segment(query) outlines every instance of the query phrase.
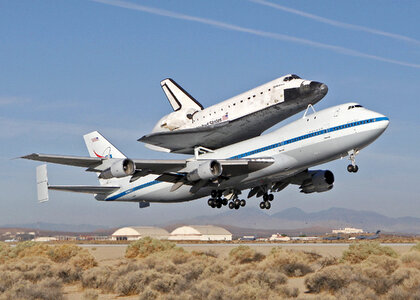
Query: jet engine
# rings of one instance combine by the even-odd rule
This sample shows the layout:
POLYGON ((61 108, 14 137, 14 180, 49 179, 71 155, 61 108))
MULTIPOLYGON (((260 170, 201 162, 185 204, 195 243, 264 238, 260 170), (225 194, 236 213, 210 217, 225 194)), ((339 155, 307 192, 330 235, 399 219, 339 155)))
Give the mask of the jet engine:
POLYGON ((125 158, 127 159, 122 159, 115 162, 111 165, 111 167, 104 171, 100 174, 99 178, 105 179, 116 178, 120 178, 128 176, 133 175, 135 171, 135 166, 134 162, 130 159, 125 158))
POLYGON ((187 178, 189 181, 206 180, 214 179, 218 177, 222 174, 222 167, 220 163, 218 161, 214 160, 209 160, 199 165, 197 169, 194 170, 187 174, 187 178))
POLYGON ((332 172, 328 170, 319 170, 315 171, 312 171, 312 174, 310 178, 305 180, 300 187, 302 193, 324 192, 332 189, 333 187, 334 180, 334 176, 332 172))

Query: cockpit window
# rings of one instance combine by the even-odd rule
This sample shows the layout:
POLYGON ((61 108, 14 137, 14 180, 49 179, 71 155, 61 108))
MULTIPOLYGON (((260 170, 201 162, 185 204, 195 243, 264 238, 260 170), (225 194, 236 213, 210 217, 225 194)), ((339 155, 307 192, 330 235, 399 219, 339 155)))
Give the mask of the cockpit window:
POLYGON ((355 108, 360 108, 364 106, 358 104, 357 105, 353 105, 348 107, 349 110, 355 108))
POLYGON ((291 75, 286 77, 282 80, 284 81, 287 82, 285 81, 290 81, 294 79, 301 79, 300 77, 294 74, 291 75))

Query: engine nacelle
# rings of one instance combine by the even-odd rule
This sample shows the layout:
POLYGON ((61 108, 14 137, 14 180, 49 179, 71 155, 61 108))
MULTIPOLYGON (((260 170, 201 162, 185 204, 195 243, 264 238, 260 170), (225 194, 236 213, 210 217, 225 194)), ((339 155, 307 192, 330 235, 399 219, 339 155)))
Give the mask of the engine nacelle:
POLYGON ((122 159, 115 162, 111 165, 111 167, 104 171, 100 174, 99 178, 105 179, 116 178, 120 178, 128 176, 133 175, 135 171, 135 166, 134 162, 130 159, 125 158, 127 159, 122 159))
POLYGON ((218 177, 222 174, 222 167, 220 163, 216 160, 210 160, 212 161, 207 161, 199 165, 198 168, 191 172, 187 174, 187 178, 189 181, 206 180, 214 179, 218 177))
POLYGON ((301 186, 301 192, 305 193, 322 192, 328 191, 332 189, 333 187, 334 180, 334 176, 332 172, 328 170, 320 170, 316 171, 313 171, 313 173, 310 179, 306 180, 301 186))

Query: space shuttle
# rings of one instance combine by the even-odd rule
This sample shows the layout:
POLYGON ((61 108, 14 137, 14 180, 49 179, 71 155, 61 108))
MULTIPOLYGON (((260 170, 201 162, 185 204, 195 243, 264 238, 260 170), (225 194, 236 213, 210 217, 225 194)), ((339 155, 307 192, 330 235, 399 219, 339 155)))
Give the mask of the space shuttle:
POLYGON ((307 108, 309 104, 313 105, 322 99, 329 92, 326 84, 315 81, 305 80, 294 74, 288 74, 209 107, 205 108, 192 96, 172 79, 168 78, 160 82, 161 86, 168 100, 174 111, 159 120, 150 134, 146 135, 137 140, 145 143, 148 148, 159 151, 177 153, 192 154, 196 148, 217 149, 235 143, 258 136, 267 129, 295 114, 307 108))

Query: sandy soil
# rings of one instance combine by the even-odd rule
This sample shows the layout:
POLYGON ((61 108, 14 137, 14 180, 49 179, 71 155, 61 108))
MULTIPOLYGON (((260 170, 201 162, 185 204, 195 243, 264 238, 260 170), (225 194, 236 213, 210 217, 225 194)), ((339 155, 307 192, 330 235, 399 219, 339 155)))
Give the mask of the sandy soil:
MULTIPOLYGON (((329 256, 329 255, 337 257, 341 256, 344 250, 348 249, 349 244, 271 244, 246 244, 255 250, 264 254, 268 254, 272 248, 278 246, 287 249, 309 251, 313 251, 324 256, 329 256)), ((84 245, 83 247, 87 248, 100 264, 113 264, 117 259, 123 259, 127 245, 84 245)), ((238 246, 233 244, 181 244, 177 245, 188 251, 199 251, 212 250, 222 257, 226 257, 232 249, 238 246)), ((400 255, 408 251, 415 244, 393 244, 389 245, 392 248, 400 255)))
MULTIPOLYGON (((340 257, 344 250, 348 249, 349 244, 282 244, 247 244, 253 249, 264 254, 268 254, 273 247, 280 246, 286 249, 309 251, 313 251, 324 256, 331 256, 340 257)), ((127 245, 83 245, 83 247, 88 249, 100 265, 110 265, 117 264, 124 256, 127 245)), ((188 251, 200 251, 211 250, 217 253, 221 257, 226 257, 233 248, 239 246, 234 244, 181 244, 177 245, 188 251)), ((315 295, 309 295, 305 293, 304 277, 289 278, 287 285, 290 287, 295 287, 299 289, 299 295, 298 299, 304 299, 319 298, 323 294, 315 295)), ((81 286, 66 286, 64 290, 67 300, 77 300, 82 299, 85 292, 81 286)), ((413 244, 392 244, 387 246, 391 246, 399 255, 409 251, 413 244)), ((120 299, 138 299, 138 296, 123 297, 111 294, 99 294, 99 300, 120 299)))

